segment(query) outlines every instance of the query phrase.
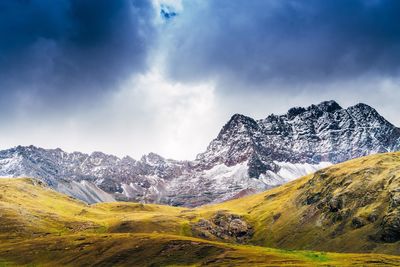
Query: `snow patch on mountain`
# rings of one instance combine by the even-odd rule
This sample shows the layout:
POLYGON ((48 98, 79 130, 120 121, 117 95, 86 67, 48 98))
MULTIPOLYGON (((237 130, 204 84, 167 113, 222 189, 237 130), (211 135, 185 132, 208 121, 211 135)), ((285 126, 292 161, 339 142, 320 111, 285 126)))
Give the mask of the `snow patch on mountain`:
POLYGON ((45 149, 32 146, 22 146, 0 151, 0 177, 30 177, 40 179, 54 189, 90 203, 116 200, 168 204, 182 206, 195 206, 222 201, 267 189, 287 182, 329 165, 375 153, 400 150, 400 130, 382 117, 376 110, 369 106, 361 103, 344 109, 334 101, 326 101, 319 104, 306 107, 296 107, 289 109, 287 113, 282 115, 272 114, 263 119, 258 120, 236 113, 223 127, 216 138, 211 141, 205 152, 199 154, 194 161, 180 161, 164 158, 154 153, 150 153, 137 160, 128 156, 121 158, 99 152, 88 154, 78 152, 68 153, 58 149, 45 149))
POLYGON ((174 192, 168 195, 164 201, 168 204, 177 205, 196 206, 208 203, 219 202, 229 199, 238 193, 236 192, 249 188, 256 188, 258 192, 264 190, 269 187, 260 180, 248 176, 248 162, 243 162, 232 166, 228 166, 224 164, 220 164, 215 166, 210 169, 204 170, 176 178, 169 183, 166 189, 167 192, 174 192))
POLYGON ((260 179, 266 184, 271 186, 275 186, 283 184, 294 180, 298 178, 312 173, 318 170, 328 167, 333 164, 329 162, 321 162, 317 164, 302 163, 298 163, 282 162, 274 161, 280 168, 278 172, 276 173, 268 170, 265 174, 261 174, 260 179))
POLYGON ((122 190, 122 193, 115 192, 118 195, 123 195, 127 199, 140 199, 144 202, 159 202, 165 191, 166 183, 164 179, 157 177, 159 176, 148 176, 145 184, 141 182, 137 183, 131 183, 127 184, 123 182, 121 186, 122 190))

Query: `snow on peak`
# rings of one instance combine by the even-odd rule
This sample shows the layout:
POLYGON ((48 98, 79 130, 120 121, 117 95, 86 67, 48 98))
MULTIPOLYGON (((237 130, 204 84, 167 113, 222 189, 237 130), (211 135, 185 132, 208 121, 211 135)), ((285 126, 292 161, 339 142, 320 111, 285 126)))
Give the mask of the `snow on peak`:
POLYGON ((164 158, 154 153, 145 154, 139 162, 129 157, 120 158, 100 152, 95 152, 90 155, 78 152, 68 153, 58 149, 44 149, 33 146, 26 147, 20 146, 11 149, 0 151, 0 176, 13 177, 23 176, 38 178, 55 189, 90 203, 94 202, 118 200, 164 203, 175 205, 195 206, 224 200, 240 195, 244 192, 257 192, 289 181, 331 164, 374 153, 400 150, 400 129, 394 126, 386 120, 372 107, 362 103, 344 109, 334 101, 325 101, 315 105, 291 108, 285 115, 270 115, 258 121, 240 114, 234 114, 223 127, 218 135, 209 145, 206 151, 198 155, 195 161, 177 161, 164 158))

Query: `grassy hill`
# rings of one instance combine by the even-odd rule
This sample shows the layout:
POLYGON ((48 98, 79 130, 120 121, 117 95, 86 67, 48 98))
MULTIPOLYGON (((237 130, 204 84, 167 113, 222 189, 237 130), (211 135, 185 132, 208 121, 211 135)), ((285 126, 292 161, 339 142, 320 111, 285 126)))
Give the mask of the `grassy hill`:
POLYGON ((209 241, 201 239, 173 235, 159 234, 86 234, 81 233, 58 236, 51 236, 6 242, 0 244, 0 266, 124 266, 255 266, 394 266, 398 266, 400 258, 395 256, 372 254, 348 254, 326 253, 307 251, 292 251, 273 249, 255 246, 241 245, 209 241))
POLYGON ((211 212, 223 209, 234 213, 243 215, 255 228, 254 234, 251 240, 253 244, 291 249, 307 249, 343 252, 370 252, 396 254, 400 255, 400 153, 389 153, 370 156, 353 160, 330 167, 285 185, 263 193, 213 206, 200 208, 204 212, 211 212))
POLYGON ((365 266, 400 265, 400 253, 400 153, 388 153, 361 158, 333 166, 280 187, 255 195, 215 205, 210 205, 192 209, 118 202, 89 205, 53 191, 34 179, 0 179, 0 266, 27 265, 31 263, 42 266, 55 266, 59 265, 80 266, 86 265, 101 266, 119 265, 134 266, 209 265, 262 266, 365 266), (330 252, 314 252, 309 250, 326 251, 330 252), (346 254, 350 252, 367 254, 346 254))

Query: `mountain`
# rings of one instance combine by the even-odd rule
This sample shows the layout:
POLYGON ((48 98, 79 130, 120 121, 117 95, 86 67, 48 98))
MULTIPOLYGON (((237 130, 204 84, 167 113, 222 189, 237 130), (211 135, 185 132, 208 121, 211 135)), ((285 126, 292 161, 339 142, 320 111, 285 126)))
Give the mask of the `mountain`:
POLYGON ((212 141, 206 152, 199 155, 198 159, 212 166, 216 163, 223 163, 228 166, 232 166, 244 161, 249 160, 249 175, 256 178, 268 171, 277 171, 280 167, 273 161, 316 164, 323 162, 338 163, 354 158, 374 153, 394 151, 400 149, 400 130, 387 121, 368 105, 360 104, 344 109, 333 101, 328 101, 305 108, 292 108, 284 115, 271 115, 264 119, 256 121, 248 117, 236 114, 231 119, 223 128, 216 139, 212 141))
POLYGON ((166 182, 181 174, 186 167, 187 163, 165 159, 153 153, 143 156, 141 160, 137 161, 129 157, 120 158, 99 152, 95 152, 90 155, 78 152, 68 153, 58 149, 45 149, 32 146, 25 147, 17 145, 17 147, 0 152, 0 177, 31 177, 40 179, 56 190, 75 197, 89 203, 115 201, 115 198, 121 200, 129 200, 149 202, 159 202, 160 192, 164 191, 166 182))
POLYGON ((287 182, 332 164, 371 154, 400 150, 400 129, 396 127, 379 115, 376 110, 365 104, 358 104, 345 109, 341 107, 334 101, 326 101, 316 105, 312 105, 306 108, 297 107, 291 109, 284 115, 271 115, 264 119, 257 120, 238 114, 234 115, 222 129, 216 138, 210 144, 205 152, 198 155, 196 161, 197 173, 188 177, 180 177, 172 182, 172 191, 177 193, 171 199, 169 203, 178 205, 196 204, 191 196, 195 195, 195 201, 201 200, 200 204, 233 198, 247 192, 261 191, 287 182))
POLYGON ((178 206, 197 206, 209 203, 215 203, 262 191, 290 181, 330 165, 366 155, 400 150, 400 130, 382 117, 376 110, 365 104, 359 104, 344 109, 334 101, 326 101, 306 108, 298 107, 292 108, 284 115, 270 115, 264 119, 256 120, 236 113, 225 125, 217 136, 209 145, 206 151, 198 155, 194 161, 179 161, 167 159, 153 153, 143 156, 139 161, 128 157, 121 158, 96 151, 90 155, 78 152, 66 153, 60 149, 48 150, 32 146, 26 147, 19 146, 11 149, 0 151, 0 176, 11 177, 29 176, 40 179, 59 191, 91 203, 117 200, 138 201, 146 203, 163 203, 178 206))
POLYGON ((249 241, 253 244, 288 249, 306 249, 324 251, 349 252, 366 252, 400 254, 400 152, 366 156, 337 164, 273 189, 258 194, 212 206, 204 206, 204 210, 214 214, 194 226, 198 236, 207 236, 211 239, 220 239, 214 229, 218 227, 215 214, 222 211, 227 214, 236 214, 246 219, 247 223, 252 226, 252 236, 249 241))
POLYGON ((46 184, 36 179, 0 179, 0 264, 7 266, 37 265, 42 266, 253 266, 398 266, 400 262, 400 211, 399 191, 400 183, 400 152, 368 156, 335 165, 265 192, 226 202, 194 208, 174 207, 163 205, 117 202, 89 205, 53 190, 46 184))

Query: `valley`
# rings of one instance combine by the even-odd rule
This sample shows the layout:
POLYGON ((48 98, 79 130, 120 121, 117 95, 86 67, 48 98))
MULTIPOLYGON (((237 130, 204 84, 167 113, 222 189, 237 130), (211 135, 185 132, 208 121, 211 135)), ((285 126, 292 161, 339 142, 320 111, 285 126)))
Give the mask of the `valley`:
POLYGON ((366 267, 400 266, 400 0, 394 0, 105 0, 0 0, 0 267, 366 267))
POLYGON ((89 263, 93 266, 153 266, 188 265, 227 266, 234 265, 281 266, 387 266, 400 264, 400 234, 399 219, 400 153, 385 153, 360 158, 326 168, 284 185, 258 194, 221 203, 194 208, 174 207, 164 205, 116 202, 94 204, 90 205, 54 191, 45 184, 35 179, 25 178, 21 179, 5 178, 0 180, 0 263, 6 266, 21 265, 31 263, 43 266, 65 265, 82 266, 89 263))

